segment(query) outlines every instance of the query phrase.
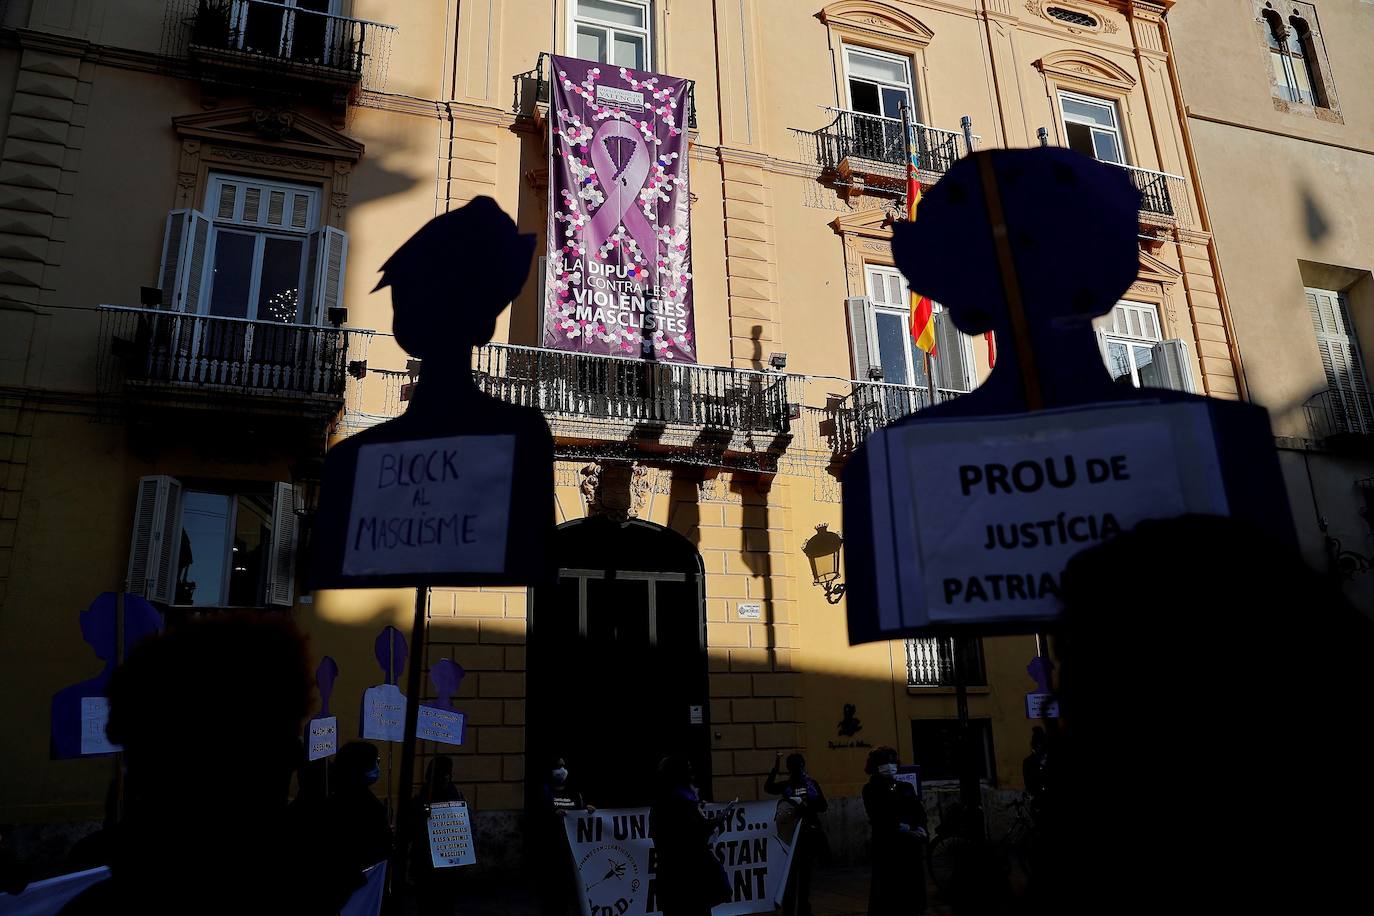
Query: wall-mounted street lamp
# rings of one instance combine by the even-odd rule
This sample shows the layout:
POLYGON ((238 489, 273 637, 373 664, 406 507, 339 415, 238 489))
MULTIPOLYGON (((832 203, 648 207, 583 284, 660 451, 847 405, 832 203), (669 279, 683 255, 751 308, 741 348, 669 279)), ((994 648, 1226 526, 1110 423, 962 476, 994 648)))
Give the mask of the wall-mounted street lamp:
POLYGON ((840 534, 829 531, 826 523, 816 525, 816 534, 806 540, 802 546, 803 553, 807 556, 813 575, 813 585, 822 587, 827 601, 832 604, 838 604, 845 590, 845 585, 840 582, 840 555, 843 539, 840 534))

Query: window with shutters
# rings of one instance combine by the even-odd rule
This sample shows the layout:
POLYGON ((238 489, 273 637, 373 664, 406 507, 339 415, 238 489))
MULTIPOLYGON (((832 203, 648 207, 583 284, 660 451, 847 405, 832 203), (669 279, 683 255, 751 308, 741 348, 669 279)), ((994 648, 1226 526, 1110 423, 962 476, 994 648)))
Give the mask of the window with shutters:
POLYGON ((1374 434, 1374 402, 1364 361, 1359 346, 1346 295, 1342 292, 1308 287, 1305 291, 1306 300, 1313 325, 1327 386, 1327 410, 1333 433, 1374 434))
POLYGON ((130 589, 164 604, 195 607, 261 607, 271 605, 290 606, 294 600, 294 579, 297 532, 295 487, 287 483, 216 485, 191 484, 168 477, 144 477, 140 482, 131 548, 130 589))
POLYGON ((648 70, 653 68, 652 27, 652 5, 649 0, 570 0, 569 24, 570 28, 569 44, 577 58, 638 70, 648 70))
MULTIPOLYGON (((865 272, 871 314, 867 323, 869 337, 864 348, 872 365, 881 368, 883 383, 923 388, 928 385, 926 354, 916 346, 910 332, 910 298, 905 279, 895 267, 866 265, 865 272)), ((967 338, 955 329, 941 307, 936 302, 936 353, 930 362, 935 374, 936 386, 941 389, 964 392, 971 390, 974 382, 971 346, 967 338)), ((861 368, 856 363, 856 377, 867 380, 861 368)), ((862 326, 857 333, 864 333, 862 326)))
POLYGON ((1113 379, 1120 384, 1136 387, 1168 387, 1158 367, 1154 365, 1155 346, 1163 340, 1156 306, 1144 303, 1121 301, 1111 312, 1095 321, 1094 326, 1098 332, 1104 360, 1113 379))

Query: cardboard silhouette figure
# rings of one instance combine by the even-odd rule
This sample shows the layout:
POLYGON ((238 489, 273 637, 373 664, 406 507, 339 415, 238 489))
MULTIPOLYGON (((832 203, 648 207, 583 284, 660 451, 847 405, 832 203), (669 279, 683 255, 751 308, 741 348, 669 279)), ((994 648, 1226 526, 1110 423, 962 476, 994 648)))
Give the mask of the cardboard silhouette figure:
POLYGON ((338 741, 337 718, 330 714, 330 705, 334 684, 338 677, 339 669, 336 661, 330 656, 324 656, 315 672, 315 679, 321 698, 320 714, 307 721, 306 732, 307 760, 313 761, 337 754, 338 741))
POLYGON ((1126 388, 1112 381, 1098 349, 1091 321, 1110 311, 1136 278, 1139 193, 1122 170, 1061 148, 985 151, 959 161, 924 197, 917 220, 894 225, 893 257, 913 288, 941 303, 964 334, 997 333, 998 363, 981 388, 896 421, 873 435, 851 458, 844 472, 845 557, 851 643, 918 632, 1033 629, 1057 614, 1058 577, 1068 556, 1150 515, 1211 512, 1244 518, 1292 540, 1292 522, 1265 409, 1171 390, 1126 388))
POLYGON ((362 738, 403 742, 407 699, 398 686, 400 676, 405 667, 408 654, 408 646, 405 637, 396 627, 388 625, 382 629, 374 643, 375 656, 384 674, 384 682, 364 690, 360 717, 362 738))
POLYGON ((93 678, 64 688, 53 695, 51 710, 51 755, 54 760, 112 753, 118 749, 109 743, 104 734, 104 724, 108 718, 108 705, 105 699, 110 680, 119 659, 146 637, 160 631, 162 627, 161 615, 141 597, 128 594, 124 595, 123 653, 117 651, 117 633, 120 628, 116 593, 106 592, 97 597, 80 616, 80 627, 83 638, 105 665, 101 672, 93 678))
POLYGON ((466 671, 452 659, 440 659, 430 667, 429 676, 437 697, 434 701, 421 704, 417 728, 417 738, 455 745, 463 744, 465 729, 465 715, 453 709, 451 697, 457 692, 466 671))
POLYGON ((321 503, 316 523, 312 585, 317 588, 410 586, 529 585, 552 577, 548 546, 554 525, 553 444, 546 422, 538 409, 505 403, 482 392, 473 377, 471 350, 492 340, 497 317, 519 293, 529 274, 535 238, 521 233, 490 198, 478 197, 463 208, 437 216, 417 232, 383 266, 378 288, 391 287, 396 341, 407 352, 422 360, 420 381, 403 415, 353 436, 331 449, 326 458, 321 503))

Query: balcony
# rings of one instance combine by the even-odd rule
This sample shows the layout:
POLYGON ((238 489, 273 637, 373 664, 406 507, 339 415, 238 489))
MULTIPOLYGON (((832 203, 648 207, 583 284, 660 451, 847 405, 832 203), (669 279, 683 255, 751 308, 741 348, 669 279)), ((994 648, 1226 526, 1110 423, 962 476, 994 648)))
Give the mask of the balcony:
MULTIPOLYGON (((651 452, 694 452, 704 460, 725 455, 758 457, 761 466, 775 460, 791 440, 790 375, 720 367, 664 363, 490 343, 475 350, 472 360, 473 379, 484 393, 510 403, 539 409, 548 419, 562 456, 607 455, 607 442, 629 455, 651 452)), ((405 408, 416 373, 373 369, 349 401, 344 425, 355 431, 396 416, 405 408)))
MULTIPOLYGON (((832 450, 836 456, 847 456, 859 447, 871 433, 904 416, 909 415, 930 405, 930 395, 927 389, 876 382, 856 382, 851 383, 851 393, 827 410, 833 425, 832 450)), ((937 389, 937 398, 941 403, 964 393, 948 389, 937 389)))
POLYGON ((1374 401, 1367 391, 1352 388, 1333 388, 1320 392, 1307 400, 1303 405, 1307 420, 1310 439, 1320 447, 1365 455, 1374 455, 1374 401))
POLYGON ((99 375, 101 391, 150 405, 231 409, 332 421, 342 407, 350 370, 359 374, 364 368, 371 331, 257 321, 139 308, 104 305, 99 307, 100 323, 99 375))
MULTIPOLYGON (((547 52, 542 52, 534 69, 513 76, 514 94, 512 112, 519 117, 530 118, 541 126, 546 122, 550 99, 551 55, 547 52)), ((695 132, 698 128, 698 118, 695 100, 695 80, 688 80, 687 103, 687 129, 695 132)))
POLYGON ((1117 166, 1127 172, 1133 184, 1141 194, 1140 221, 1142 225, 1164 228, 1178 227, 1189 228, 1191 224, 1186 183, 1182 177, 1158 171, 1127 165, 1117 166))
POLYGON ((954 659, 958 651, 967 686, 987 686, 986 669, 980 638, 966 638, 937 637, 933 638, 906 639, 907 682, 909 687, 955 687, 954 672, 954 659))
MULTIPOLYGON (((307 8, 304 0, 175 0, 173 21, 184 23, 185 28, 168 37, 173 46, 184 43, 184 50, 205 84, 251 90, 320 92, 344 106, 357 88, 380 89, 385 77, 385 66, 395 28, 389 25, 331 14, 307 8)), ((176 57, 181 48, 173 47, 169 49, 176 57)))
MULTIPOLYGON (((907 150, 901 121, 859 112, 827 108, 835 117, 830 124, 814 132, 801 132, 804 143, 807 137, 814 145, 814 156, 824 178, 828 177, 850 186, 872 186, 898 191, 905 187, 907 164, 907 150)), ((950 169, 963 152, 964 140, 960 133, 913 123, 918 156, 918 177, 928 186, 950 169)))

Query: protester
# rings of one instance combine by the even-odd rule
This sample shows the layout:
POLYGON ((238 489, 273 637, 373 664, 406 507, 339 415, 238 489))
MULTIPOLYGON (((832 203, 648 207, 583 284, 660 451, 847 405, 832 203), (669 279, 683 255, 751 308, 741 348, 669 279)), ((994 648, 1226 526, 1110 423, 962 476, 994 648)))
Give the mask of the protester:
POLYGON ((926 907, 926 894, 923 846, 926 837, 927 815, 912 784, 896 779, 899 758, 896 750, 890 747, 878 747, 869 752, 865 768, 870 777, 861 794, 871 826, 872 876, 869 909, 870 916, 905 916, 922 913, 926 907))
POLYGON ((783 759, 779 751, 764 787, 767 793, 781 796, 784 803, 792 806, 800 823, 796 836, 788 882, 783 901, 783 910, 786 916, 811 916, 810 892, 813 869, 817 861, 822 861, 828 857, 828 841, 818 816, 829 808, 821 786, 806 772, 804 756, 799 753, 789 754, 786 759, 787 779, 779 781, 779 769, 783 759))
POLYGON ((1022 768, 1024 785, 1030 798, 1030 812, 1037 825, 1041 824, 1047 815, 1051 796, 1051 784, 1053 780, 1053 772, 1050 765, 1049 743, 1045 730, 1042 726, 1037 725, 1032 728, 1031 747, 1031 754, 1024 759, 1022 768))
POLYGON ((541 851, 540 862, 553 864, 540 884, 542 909, 546 916, 563 916, 575 898, 574 864, 571 854, 571 848, 565 834, 564 821, 572 813, 583 811, 594 813, 596 807, 585 804, 585 800, 571 776, 564 756, 555 756, 550 761, 546 777, 541 786, 539 806, 536 812, 538 844, 541 851))
POLYGON ((690 760, 681 756, 669 756, 659 764, 659 785, 650 816, 650 832, 654 842, 657 866, 656 883, 658 905, 663 916, 708 916, 712 907, 734 897, 724 868, 709 845, 717 830, 704 813, 702 801, 695 786, 690 760))
POLYGON ((300 730, 310 704, 311 684, 303 642, 296 629, 280 618, 234 615, 195 620, 137 645, 111 680, 108 739, 122 746, 127 776, 125 813, 111 857, 112 877, 84 891, 61 911, 68 916, 117 913, 161 914, 336 913, 363 880, 359 872, 332 869, 309 838, 294 831, 287 813, 288 784, 298 756, 300 730))
POLYGON ((362 870, 390 857, 393 845, 393 837, 386 809, 370 787, 380 779, 380 757, 376 744, 354 741, 346 744, 338 751, 334 767, 334 784, 329 803, 329 823, 334 835, 338 853, 347 864, 362 870))
POLYGON ((1194 516, 1148 523, 1075 557, 1065 574, 1063 627, 1058 637, 1064 734, 1056 746, 1063 860, 1056 894, 1040 912, 1095 912, 1126 916, 1172 912, 1335 913, 1361 910, 1371 844, 1361 826, 1374 822, 1374 796, 1358 784, 1368 753, 1364 723, 1374 707, 1374 681, 1368 671, 1374 652, 1374 623, 1341 598, 1338 579, 1319 577, 1290 549, 1256 528, 1234 519, 1194 516), (1283 791, 1285 776, 1296 767, 1321 776, 1312 793, 1291 799, 1283 791), (1149 569, 1161 576, 1156 589, 1122 588, 1122 571, 1149 569), (1266 756, 1277 731, 1300 731, 1302 742, 1285 745, 1296 757, 1266 756), (1157 720, 1167 728, 1168 746, 1142 741, 1140 722, 1157 720), (1167 639, 1141 638, 1145 632, 1167 633, 1167 639))
POLYGON ((413 801, 414 813, 410 823, 416 827, 411 839, 410 861, 420 916, 453 916, 460 892, 458 883, 460 870, 456 868, 435 868, 429 838, 430 805, 466 800, 453 781, 454 766, 452 758, 445 756, 435 756, 426 767, 423 787, 413 801))

